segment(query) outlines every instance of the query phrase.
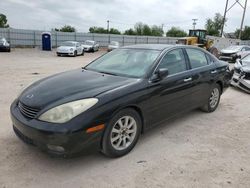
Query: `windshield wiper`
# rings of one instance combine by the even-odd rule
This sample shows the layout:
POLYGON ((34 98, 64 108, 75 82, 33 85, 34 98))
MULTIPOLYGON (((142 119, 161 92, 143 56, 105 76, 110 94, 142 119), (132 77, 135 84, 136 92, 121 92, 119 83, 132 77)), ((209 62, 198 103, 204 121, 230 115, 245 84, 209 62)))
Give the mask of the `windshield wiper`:
POLYGON ((97 72, 110 75, 117 76, 119 76, 117 74, 108 72, 100 71, 97 72))

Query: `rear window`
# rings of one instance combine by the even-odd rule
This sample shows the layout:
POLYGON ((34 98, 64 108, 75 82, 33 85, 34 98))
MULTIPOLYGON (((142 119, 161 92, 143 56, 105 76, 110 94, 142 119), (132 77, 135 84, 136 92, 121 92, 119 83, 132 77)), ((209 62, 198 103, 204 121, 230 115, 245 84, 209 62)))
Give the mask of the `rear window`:
POLYGON ((190 61, 191 67, 192 69, 197 68, 208 65, 208 61, 207 60, 206 55, 203 51, 196 49, 186 49, 186 51, 188 55, 190 61))

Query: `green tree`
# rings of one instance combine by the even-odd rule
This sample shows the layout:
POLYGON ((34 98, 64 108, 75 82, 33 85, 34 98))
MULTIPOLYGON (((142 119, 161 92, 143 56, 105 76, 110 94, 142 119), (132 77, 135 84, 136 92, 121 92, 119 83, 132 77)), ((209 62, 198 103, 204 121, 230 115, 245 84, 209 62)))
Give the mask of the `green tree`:
POLYGON ((167 31, 166 36, 169 37, 186 37, 187 35, 187 33, 183 30, 177 27, 173 27, 167 31))
MULTIPOLYGON (((223 21, 223 17, 220 13, 216 13, 213 19, 209 18, 207 20, 205 26, 208 35, 216 36, 220 36, 221 28, 222 30, 223 21)), ((228 20, 225 20, 225 24, 226 22, 228 20)))
POLYGON ((107 30, 102 27, 98 27, 95 26, 91 27, 89 29, 90 34, 91 33, 107 33, 107 30))
MULTIPOLYGON (((250 26, 245 26, 245 27, 242 32, 241 35, 241 40, 250 40, 250 26)), ((237 29, 235 32, 235 36, 238 37, 240 32, 240 29, 237 29)))
POLYGON ((6 15, 0 13, 0 28, 8 28, 9 26, 7 23, 8 20, 7 19, 6 15))
POLYGON ((154 25, 151 27, 151 35, 154 36, 161 36, 165 33, 164 32, 163 30, 162 27, 154 25))
POLYGON ((55 31, 66 32, 76 32, 76 29, 73 27, 69 25, 66 25, 61 28, 62 29, 55 28, 55 31))
POLYGON ((134 28, 136 35, 143 35, 143 30, 144 24, 141 22, 139 22, 135 24, 134 28))
POLYGON ((131 28, 127 30, 123 33, 126 35, 136 35, 135 31, 131 28))
POLYGON ((121 34, 121 33, 118 29, 112 28, 111 28, 109 32, 111 34, 121 34))
POLYGON ((142 35, 151 36, 152 35, 152 31, 150 27, 146 24, 144 24, 142 28, 142 35))

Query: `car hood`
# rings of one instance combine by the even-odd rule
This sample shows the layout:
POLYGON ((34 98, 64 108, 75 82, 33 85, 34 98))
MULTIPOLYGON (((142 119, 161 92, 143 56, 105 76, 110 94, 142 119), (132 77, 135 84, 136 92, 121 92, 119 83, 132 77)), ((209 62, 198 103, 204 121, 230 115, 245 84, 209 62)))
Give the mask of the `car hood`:
POLYGON ((237 53, 239 51, 237 50, 229 50, 223 49, 222 48, 221 53, 228 54, 237 53))
POLYGON ((58 74, 41 80, 33 84, 23 91, 19 98, 22 103, 28 106, 41 109, 46 106, 57 101, 62 100, 62 103, 85 98, 95 97, 105 92, 119 87, 129 85, 138 79, 109 75, 100 73, 87 70, 78 69, 76 70, 70 71, 58 74))
POLYGON ((72 46, 62 46, 58 47, 58 50, 70 50, 72 47, 74 49, 76 47, 72 46))

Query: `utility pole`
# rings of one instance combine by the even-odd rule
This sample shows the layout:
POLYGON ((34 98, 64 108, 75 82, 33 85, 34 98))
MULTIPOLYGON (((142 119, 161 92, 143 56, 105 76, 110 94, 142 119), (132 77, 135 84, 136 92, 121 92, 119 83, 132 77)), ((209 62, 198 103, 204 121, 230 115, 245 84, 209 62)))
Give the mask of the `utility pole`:
POLYGON ((107 20, 107 31, 109 34, 109 22, 111 21, 107 20))
POLYGON ((197 23, 195 22, 199 19, 192 19, 193 21, 193 30, 195 30, 195 27, 197 23))
POLYGON ((238 38, 240 39, 241 37, 243 26, 245 15, 246 10, 247 6, 247 0, 245 0, 245 2, 244 7, 239 0, 233 0, 235 1, 228 9, 228 1, 230 0, 226 0, 225 12, 224 13, 223 22, 221 32, 221 36, 222 36, 224 29, 225 22, 226 20, 226 16, 227 12, 237 4, 243 9, 243 14, 241 22, 240 32, 238 38))
POLYGON ((228 0, 226 0, 226 4, 224 13, 222 27, 220 36, 222 37, 224 28, 225 20, 226 20, 226 16, 228 4, 228 0))
POLYGON ((242 17, 240 30, 239 37, 237 38, 241 39, 242 32, 243 26, 245 15, 246 10, 247 6, 247 0, 245 0, 245 5, 243 9, 244 9, 243 12, 243 16, 242 17))

